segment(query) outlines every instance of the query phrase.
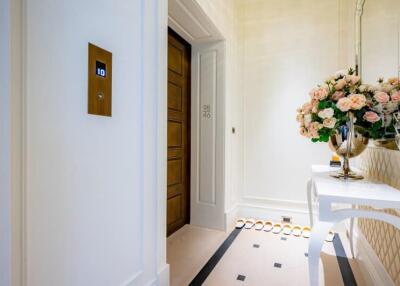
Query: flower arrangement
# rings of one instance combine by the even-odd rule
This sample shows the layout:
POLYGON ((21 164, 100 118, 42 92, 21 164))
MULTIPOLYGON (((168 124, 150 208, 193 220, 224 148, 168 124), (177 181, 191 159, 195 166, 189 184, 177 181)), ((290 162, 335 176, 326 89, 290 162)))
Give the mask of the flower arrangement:
POLYGON ((353 68, 346 72, 340 71, 326 80, 324 84, 312 89, 309 94, 311 99, 298 109, 297 120, 300 124, 300 134, 309 138, 314 142, 328 142, 331 135, 335 133, 338 127, 346 123, 349 119, 348 112, 353 111, 360 111, 364 115, 367 111, 367 100, 360 90, 361 82, 360 78, 355 74, 353 68))
POLYGON ((362 84, 360 77, 356 75, 352 68, 347 71, 340 71, 326 80, 324 84, 315 88, 310 91, 310 100, 297 110, 297 120, 300 124, 300 134, 310 139, 314 142, 328 142, 330 137, 336 133, 340 127, 344 125, 349 121, 350 113, 354 115, 354 125, 358 132, 369 138, 375 139, 384 138, 394 138, 395 134, 395 122, 393 114, 399 110, 400 94, 400 81, 396 78, 392 78, 387 81, 379 80, 378 85, 374 86, 362 84))
POLYGON ((399 78, 391 78, 386 81, 379 79, 377 85, 374 86, 366 85, 363 91, 369 100, 369 104, 370 110, 363 117, 373 124, 368 130, 371 139, 385 139, 394 138, 396 133, 396 121, 394 115, 399 111, 400 101, 400 83, 399 78))

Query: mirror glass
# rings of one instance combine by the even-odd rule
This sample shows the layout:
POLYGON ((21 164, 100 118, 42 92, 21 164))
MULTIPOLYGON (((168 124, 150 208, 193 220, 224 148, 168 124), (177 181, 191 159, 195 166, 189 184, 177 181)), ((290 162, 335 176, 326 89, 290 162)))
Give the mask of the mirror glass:
POLYGON ((400 60, 400 0, 365 0, 361 21, 361 74, 364 82, 370 84, 375 84, 379 77, 389 78, 399 76, 400 60))

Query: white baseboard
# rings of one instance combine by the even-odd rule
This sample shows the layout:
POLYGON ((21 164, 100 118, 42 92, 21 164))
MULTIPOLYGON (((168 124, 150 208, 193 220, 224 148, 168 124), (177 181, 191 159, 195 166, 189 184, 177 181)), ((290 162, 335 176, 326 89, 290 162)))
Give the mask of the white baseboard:
POLYGON ((233 207, 225 212, 225 231, 228 231, 234 228, 235 222, 238 217, 238 204, 235 204, 233 207))
POLYGON ((169 264, 165 264, 159 272, 158 271, 157 278, 157 286, 169 286, 169 277, 170 269, 169 264))
POLYGON ((143 277, 140 276, 142 276, 144 272, 140 271, 135 274, 125 282, 121 285, 124 286, 134 286, 138 285, 155 286, 169 286, 169 264, 165 264, 157 274, 157 276, 153 279, 148 282, 143 283, 143 277))
POLYGON ((385 268, 368 242, 362 233, 358 229, 356 225, 354 230, 355 248, 355 255, 362 274, 364 275, 364 280, 367 286, 379 286, 383 285, 388 286, 395 286, 394 282, 391 279, 385 268))
MULTIPOLYGON (((233 227, 236 218, 241 217, 250 217, 260 219, 277 221, 281 221, 283 215, 292 217, 293 223, 297 224, 306 225, 310 224, 308 207, 306 202, 275 200, 253 197, 245 197, 241 202, 237 204, 225 213, 225 219, 227 230, 233 227)), ((317 211, 314 207, 314 215, 317 215, 317 211)))

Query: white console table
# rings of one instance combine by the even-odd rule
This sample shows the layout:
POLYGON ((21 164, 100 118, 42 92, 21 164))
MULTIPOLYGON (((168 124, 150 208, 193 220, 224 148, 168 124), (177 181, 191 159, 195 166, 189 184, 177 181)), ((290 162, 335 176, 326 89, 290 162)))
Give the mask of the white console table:
POLYGON ((370 206, 376 209, 385 209, 387 208, 400 210, 400 191, 385 184, 376 182, 372 182, 365 179, 356 181, 352 180, 345 181, 334 178, 328 174, 336 169, 327 166, 313 165, 311 179, 308 184, 308 201, 310 213, 310 222, 312 226, 312 231, 309 246, 308 257, 310 286, 317 286, 319 283, 319 265, 320 253, 325 239, 329 231, 338 223, 347 219, 351 219, 350 230, 351 249, 353 256, 353 232, 354 218, 371 218, 389 223, 400 229, 400 218, 383 212, 358 209, 357 206, 370 206), (318 202, 318 206, 319 212, 318 219, 314 224, 312 201, 318 202), (349 207, 335 210, 331 208, 333 204, 348 205, 349 207))

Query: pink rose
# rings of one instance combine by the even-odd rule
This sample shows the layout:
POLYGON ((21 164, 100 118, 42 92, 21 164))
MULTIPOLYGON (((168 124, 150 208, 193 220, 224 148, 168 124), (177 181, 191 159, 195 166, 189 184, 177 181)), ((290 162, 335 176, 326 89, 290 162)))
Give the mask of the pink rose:
POLYGON ((339 79, 335 85, 335 89, 338 90, 339 90, 343 89, 346 85, 347 83, 345 79, 339 79))
POLYGON ((355 110, 359 110, 365 106, 366 104, 366 98, 364 95, 360 94, 351 94, 349 97, 349 98, 351 102, 351 109, 355 110))
POLYGON ((312 108, 312 104, 308 102, 306 103, 302 106, 302 112, 306 114, 311 112, 312 108))
POLYGON ((313 122, 309 125, 308 129, 309 133, 309 137, 312 138, 319 138, 319 132, 318 132, 323 126, 323 125, 317 122, 313 122))
POLYGON ((352 102, 351 101, 349 98, 344 97, 344 98, 339 99, 339 100, 336 105, 337 105, 337 106, 342 112, 346 112, 350 110, 352 102))
POLYGON ((341 98, 342 98, 346 95, 341 91, 336 91, 332 96, 332 100, 337 101, 341 98))
POLYGON ((382 103, 387 103, 390 99, 389 95, 385 92, 381 91, 379 91, 375 93, 374 97, 377 102, 382 103))
POLYGON ((363 117, 365 120, 371 123, 379 122, 380 118, 377 113, 370 111, 369 111, 365 113, 363 117))
POLYGON ((394 92, 391 96, 391 100, 394 102, 399 102, 400 100, 400 91, 398 91, 394 92))
POLYGON ((312 111, 313 113, 317 113, 318 109, 319 101, 317 100, 312 100, 311 103, 312 107, 312 111))
POLYGON ((312 99, 321 100, 325 99, 328 95, 328 91, 326 87, 318 87, 320 88, 316 88, 311 91, 310 94, 312 98, 312 99))

